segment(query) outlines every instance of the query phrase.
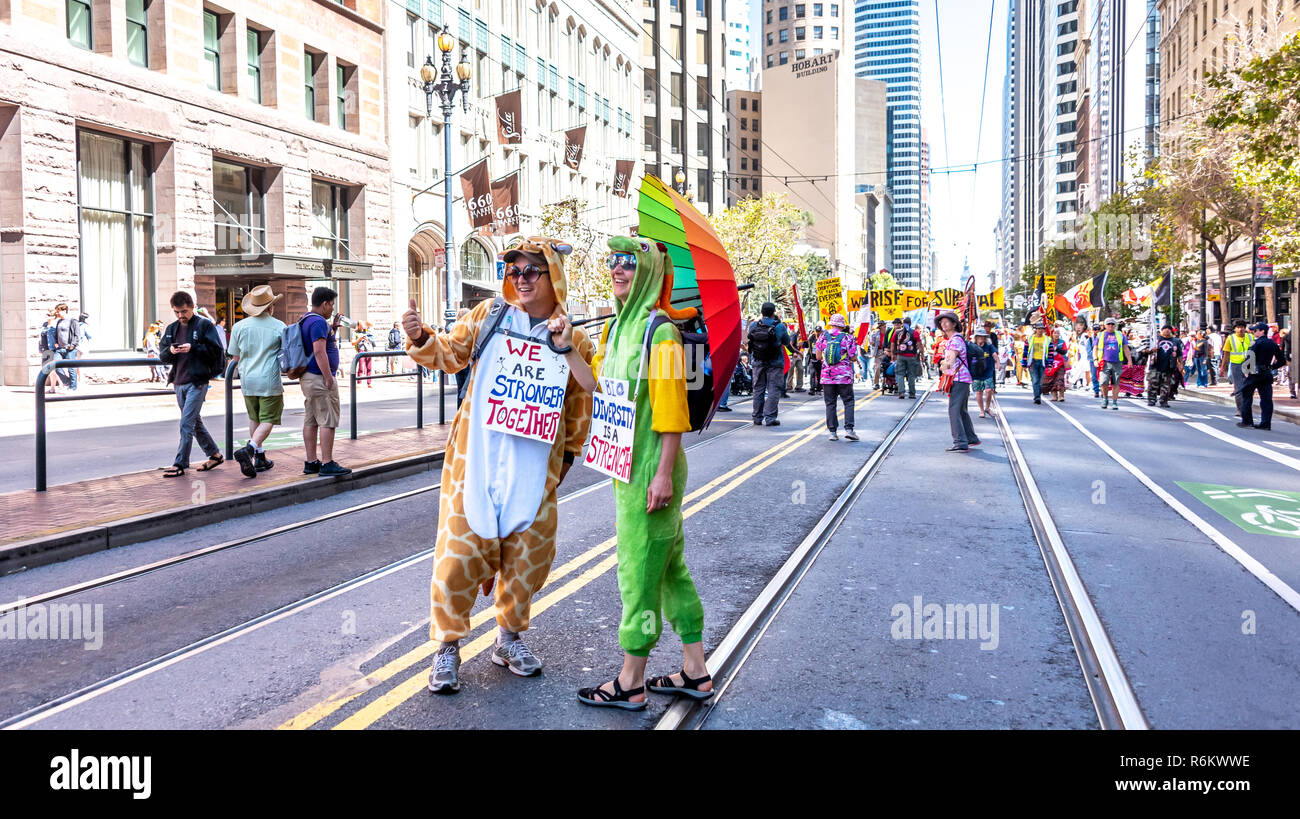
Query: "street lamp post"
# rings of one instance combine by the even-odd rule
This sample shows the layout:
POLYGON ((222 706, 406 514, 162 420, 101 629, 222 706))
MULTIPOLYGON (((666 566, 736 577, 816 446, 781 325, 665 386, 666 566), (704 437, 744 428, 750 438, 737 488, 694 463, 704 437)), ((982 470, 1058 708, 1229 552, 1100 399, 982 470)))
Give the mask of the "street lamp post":
POLYGON ((460 92, 464 111, 468 113, 468 97, 470 88, 471 66, 466 60, 464 50, 453 74, 450 56, 456 40, 445 30, 437 36, 437 46, 442 55, 440 70, 435 66, 431 56, 427 56, 420 73, 426 98, 427 115, 432 123, 434 94, 439 97, 443 118, 444 152, 444 196, 445 212, 444 269, 444 319, 448 329, 456 317, 456 309, 451 297, 451 285, 455 260, 452 225, 451 146, 451 113, 456 94, 460 92))
POLYGON ((683 172, 680 169, 676 171, 674 178, 679 194, 685 195, 685 187, 684 183, 686 178, 683 172))

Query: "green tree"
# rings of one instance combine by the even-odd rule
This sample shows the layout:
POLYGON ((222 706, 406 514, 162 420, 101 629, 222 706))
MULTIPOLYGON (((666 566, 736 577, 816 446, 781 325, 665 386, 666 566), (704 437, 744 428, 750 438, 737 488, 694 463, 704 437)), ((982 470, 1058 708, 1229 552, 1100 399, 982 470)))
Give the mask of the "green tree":
POLYGON ((793 250, 807 226, 812 223, 811 215, 793 205, 785 194, 770 192, 759 198, 742 199, 731 207, 708 217, 731 260, 738 284, 752 283, 755 287, 745 295, 746 312, 756 312, 752 305, 754 298, 766 301, 770 287, 773 301, 789 310, 789 287, 795 282, 804 262, 793 250))
POLYGON ((541 234, 569 243, 574 251, 565 259, 565 272, 569 287, 569 299, 571 311, 579 305, 589 312, 595 302, 612 299, 612 284, 603 263, 607 250, 605 242, 610 234, 596 228, 581 217, 588 204, 584 200, 570 199, 557 203, 543 205, 541 217, 541 234))

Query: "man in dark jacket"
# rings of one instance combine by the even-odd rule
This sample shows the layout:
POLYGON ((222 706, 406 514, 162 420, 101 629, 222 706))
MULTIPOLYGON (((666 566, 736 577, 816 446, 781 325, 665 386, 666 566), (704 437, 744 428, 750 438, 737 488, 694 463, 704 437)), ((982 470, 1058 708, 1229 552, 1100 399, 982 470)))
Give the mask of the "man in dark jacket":
POLYGON ((1160 407, 1169 407, 1168 402, 1177 384, 1178 372, 1183 366, 1183 340, 1173 335, 1172 327, 1166 323, 1160 330, 1160 334, 1152 348, 1146 377, 1148 390, 1148 406, 1155 406, 1158 399, 1160 407))
POLYGON ((783 349, 797 356, 799 352, 792 346, 788 330, 775 316, 775 303, 765 302, 761 309, 762 317, 757 321, 751 323, 748 332, 749 351, 753 362, 754 383, 752 421, 754 425, 779 426, 778 409, 781 389, 785 382, 783 349))
POLYGON ((200 414, 211 378, 224 370, 225 354, 221 338, 212 322, 195 313, 193 298, 183 290, 172 294, 170 303, 177 320, 167 327, 160 343, 159 360, 172 366, 167 381, 173 385, 181 412, 180 441, 173 465, 162 473, 167 477, 180 477, 188 467, 192 443, 196 438, 207 459, 197 470, 209 471, 225 461, 217 445, 204 425, 200 414))
POLYGON ((1262 321, 1248 327, 1255 339, 1243 364, 1244 381, 1241 390, 1241 422, 1237 423, 1238 427, 1270 430, 1273 410, 1272 390, 1274 369, 1285 365, 1285 359, 1281 349, 1269 336, 1269 326, 1262 321), (1260 397, 1261 421, 1258 425, 1252 423, 1252 403, 1256 390, 1260 397))

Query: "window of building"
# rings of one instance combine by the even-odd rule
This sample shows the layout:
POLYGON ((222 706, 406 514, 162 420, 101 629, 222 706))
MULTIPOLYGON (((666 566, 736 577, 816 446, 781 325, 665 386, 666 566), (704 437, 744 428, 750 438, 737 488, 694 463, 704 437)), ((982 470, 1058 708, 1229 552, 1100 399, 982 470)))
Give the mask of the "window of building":
POLYGON ((813 26, 813 35, 815 39, 821 39, 823 36, 823 26, 813 26))
POLYGON ((760 169, 759 162, 760 161, 756 158, 752 160, 751 165, 753 171, 758 172, 760 169))
POLYGON ((126 0, 126 42, 128 59, 135 64, 147 68, 149 64, 149 54, 147 8, 148 3, 144 0, 126 0))
POLYGON ((770 54, 766 56, 766 60, 765 67, 769 68, 773 67, 774 62, 774 58, 770 54))
POLYGON ((806 4, 797 4, 795 7, 796 18, 802 18, 806 17, 806 4))
POLYGON ((348 238, 348 189, 343 186, 317 180, 312 181, 312 242, 314 254, 325 258, 350 259, 350 248, 348 238))
POLYGON ((806 28, 802 26, 797 26, 795 29, 795 34, 796 40, 804 40, 806 37, 806 28))
POLYGON ((682 122, 679 120, 673 120, 670 127, 670 144, 671 152, 675 154, 681 153, 682 133, 682 122))
POLYGON ((263 40, 263 33, 253 28, 248 28, 246 33, 247 45, 246 69, 249 80, 251 98, 259 104, 263 102, 262 83, 262 71, 261 67, 263 40))
POLYGON ((748 159, 745 157, 741 157, 740 166, 742 170, 748 170, 748 159))
POLYGON ((795 49, 795 59, 800 60, 805 58, 805 49, 795 49))
POLYGON ((748 99, 744 97, 740 97, 740 110, 744 111, 748 111, 748 99))
POLYGON ((495 280, 495 263, 481 243, 470 239, 462 246, 462 276, 473 281, 490 282, 495 280))
POLYGON ((741 150, 748 150, 748 137, 741 137, 740 144, 741 150))
POLYGON ((658 132, 657 117, 648 116, 644 118, 644 148, 648 151, 653 151, 658 149, 658 132))
POLYGON ((766 13, 765 22, 770 25, 773 21, 773 14, 772 10, 768 10, 766 13))
POLYGON ((778 9, 778 19, 781 21, 785 21, 789 19, 789 6, 784 6, 778 9))
POLYGON ((72 43, 86 49, 93 49, 91 0, 67 0, 66 5, 67 27, 67 37, 72 43))
POLYGON ((741 130, 748 130, 747 124, 748 120, 745 118, 740 118, 739 122, 741 130))
POLYGON ((751 101, 751 111, 755 113, 759 112, 759 100, 756 98, 751 101))
POLYGON ((770 31, 766 33, 766 45, 770 46, 773 45, 773 36, 770 31))
POLYGON ((670 26, 670 56, 675 59, 680 61, 682 57, 683 32, 681 26, 670 26))
POLYGON ((413 14, 407 14, 407 24, 408 32, 406 46, 407 51, 406 60, 408 67, 416 67, 416 56, 419 51, 420 18, 413 14))
POLYGON ((1058 115, 1062 115, 1072 113, 1076 111, 1077 102, 1072 100, 1057 104, 1056 112, 1058 115))
POLYGON ((748 178, 743 176, 740 180, 740 186, 742 190, 748 190, 748 178))
POLYGON ((97 350, 134 350, 144 334, 145 323, 155 317, 153 225, 152 153, 149 145, 87 131, 78 131, 77 151, 80 230, 80 308, 94 317, 97 350))
POLYGON ((813 3, 813 15, 816 17, 823 17, 823 9, 824 7, 822 3, 813 3))
POLYGON ((316 86, 317 82, 316 75, 324 61, 323 55, 319 55, 309 51, 304 51, 303 72, 305 103, 305 114, 308 119, 317 120, 317 113, 316 86))
POLYGON ((839 34, 838 35, 839 28, 834 26, 830 28, 830 38, 833 39, 838 40, 839 34))
POLYGON ((695 151, 698 156, 708 156, 711 148, 710 131, 707 123, 703 122, 698 122, 696 131, 695 151))
POLYGON ((356 67, 336 61, 336 76, 335 103, 338 128, 357 132, 356 111, 356 106, 351 102, 355 100, 356 67))
POLYGON ((696 110, 707 111, 711 100, 711 96, 709 88, 709 78, 706 76, 698 76, 696 82, 696 110))
POLYGON ((219 254, 267 253, 265 243, 264 170, 213 159, 213 194, 214 252, 219 254))
POLYGON ((824 52, 822 48, 814 48, 813 51, 813 55, 816 56, 820 55, 824 52))
POLYGON ((222 87, 221 80, 221 52, 219 38, 218 14, 206 9, 203 13, 204 41, 204 55, 207 68, 207 83, 209 88, 220 91, 222 87))
POLYGON ((759 119, 755 118, 751 120, 751 131, 755 132, 759 132, 759 119))
POLYGON ((787 51, 782 51, 779 55, 779 64, 784 65, 788 63, 789 55, 787 51))
POLYGON ((839 4, 830 4, 830 16, 833 18, 839 18, 839 4))
POLYGON ((779 32, 779 42, 784 43, 789 42, 789 29, 781 29, 779 32))

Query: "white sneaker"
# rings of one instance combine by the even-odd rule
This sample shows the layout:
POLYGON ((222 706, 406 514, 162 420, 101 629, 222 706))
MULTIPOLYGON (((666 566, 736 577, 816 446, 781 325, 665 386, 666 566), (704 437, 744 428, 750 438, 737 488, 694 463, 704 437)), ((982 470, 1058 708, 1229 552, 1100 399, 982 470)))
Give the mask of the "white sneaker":
POLYGON ((513 673, 519 676, 533 676, 542 670, 542 661, 531 652, 520 638, 494 644, 491 656, 491 661, 498 666, 506 667, 513 673))

